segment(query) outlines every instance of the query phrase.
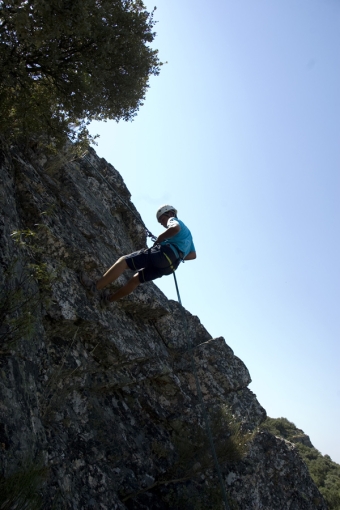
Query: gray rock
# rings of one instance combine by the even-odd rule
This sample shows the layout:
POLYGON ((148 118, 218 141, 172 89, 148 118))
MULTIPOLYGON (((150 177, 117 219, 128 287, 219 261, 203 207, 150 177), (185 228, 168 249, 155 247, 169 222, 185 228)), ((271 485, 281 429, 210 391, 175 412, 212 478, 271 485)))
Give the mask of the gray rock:
MULTIPOLYGON (((98 297, 89 297, 78 281, 78 270, 86 270, 92 277, 98 277, 121 255, 147 246, 143 223, 120 174, 91 149, 87 159, 72 161, 65 154, 53 158, 31 152, 25 155, 18 147, 8 147, 2 140, 0 155, 0 290, 0 394, 0 504, 18 505, 22 493, 26 501, 36 501, 45 509, 223 509, 218 482, 210 452, 201 404, 197 391, 195 373, 199 381, 231 507, 246 509, 326 509, 324 502, 292 444, 256 430, 267 414, 248 387, 251 380, 247 368, 221 337, 213 339, 196 317, 165 297, 153 282, 140 286, 135 293, 102 311, 98 297), (248 432, 252 434, 245 456, 241 459, 231 441, 231 422, 236 419, 240 424, 240 442, 248 432)), ((121 283, 129 276, 122 276, 121 283)))

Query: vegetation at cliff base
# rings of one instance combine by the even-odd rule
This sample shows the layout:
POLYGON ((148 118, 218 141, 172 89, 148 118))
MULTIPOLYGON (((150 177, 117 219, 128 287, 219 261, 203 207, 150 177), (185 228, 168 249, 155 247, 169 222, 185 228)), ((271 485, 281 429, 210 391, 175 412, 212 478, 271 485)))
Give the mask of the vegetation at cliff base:
POLYGON ((0 475, 0 510, 11 510, 15 509, 20 510, 41 510, 46 508, 45 502, 39 492, 39 490, 47 476, 48 470, 43 467, 35 466, 30 462, 25 469, 17 472, 6 478, 0 475))
POLYGON ((329 510, 340 510, 340 465, 332 461, 329 455, 323 455, 316 449, 313 446, 309 439, 302 430, 297 428, 294 423, 290 422, 285 418, 269 418, 263 423, 262 428, 295 444, 298 450, 300 455, 307 466, 311 476, 325 500, 328 506, 329 510))
POLYGON ((13 138, 44 135, 62 143, 68 138, 78 141, 89 136, 85 126, 92 120, 118 119, 131 120, 143 103, 150 75, 158 75, 161 64, 155 51, 148 46, 155 38, 153 12, 149 13, 141 0, 2 0, 0 4, 0 134, 13 138))

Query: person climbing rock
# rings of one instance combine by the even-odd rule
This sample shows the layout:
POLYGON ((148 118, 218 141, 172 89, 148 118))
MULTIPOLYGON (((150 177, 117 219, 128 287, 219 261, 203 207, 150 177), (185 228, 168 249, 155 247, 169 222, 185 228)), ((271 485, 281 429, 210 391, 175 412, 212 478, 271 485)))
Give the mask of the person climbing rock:
POLYGON ((102 304, 112 302, 130 294, 141 284, 170 274, 176 270, 181 260, 192 260, 196 258, 196 253, 191 233, 187 226, 177 218, 177 211, 172 205, 163 205, 157 211, 156 216, 158 221, 166 230, 161 233, 155 240, 153 247, 137 251, 119 258, 111 268, 97 281, 92 280, 84 272, 80 274, 80 280, 83 286, 92 294, 103 289, 107 286, 115 281, 126 269, 136 270, 137 271, 131 279, 122 287, 114 293, 102 292, 101 295, 102 304))

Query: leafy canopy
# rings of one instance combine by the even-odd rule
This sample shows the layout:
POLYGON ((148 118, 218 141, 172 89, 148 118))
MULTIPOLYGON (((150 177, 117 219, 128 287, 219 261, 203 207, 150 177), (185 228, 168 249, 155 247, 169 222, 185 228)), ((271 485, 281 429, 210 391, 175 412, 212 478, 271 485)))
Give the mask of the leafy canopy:
POLYGON ((0 0, 0 133, 10 137, 42 135, 55 139, 68 138, 76 140, 87 134, 86 124, 92 120, 119 119, 131 120, 143 103, 150 75, 158 75, 161 64, 155 51, 148 46, 155 38, 153 12, 147 12, 142 0, 0 0))

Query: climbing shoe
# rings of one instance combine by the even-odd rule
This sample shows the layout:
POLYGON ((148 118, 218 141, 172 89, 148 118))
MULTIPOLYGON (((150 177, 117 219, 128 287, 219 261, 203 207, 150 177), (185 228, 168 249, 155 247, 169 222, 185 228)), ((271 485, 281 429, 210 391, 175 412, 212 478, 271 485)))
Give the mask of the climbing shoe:
POLYGON ((79 280, 80 282, 90 295, 94 296, 97 291, 95 282, 89 278, 85 272, 81 272, 79 275, 79 280))

